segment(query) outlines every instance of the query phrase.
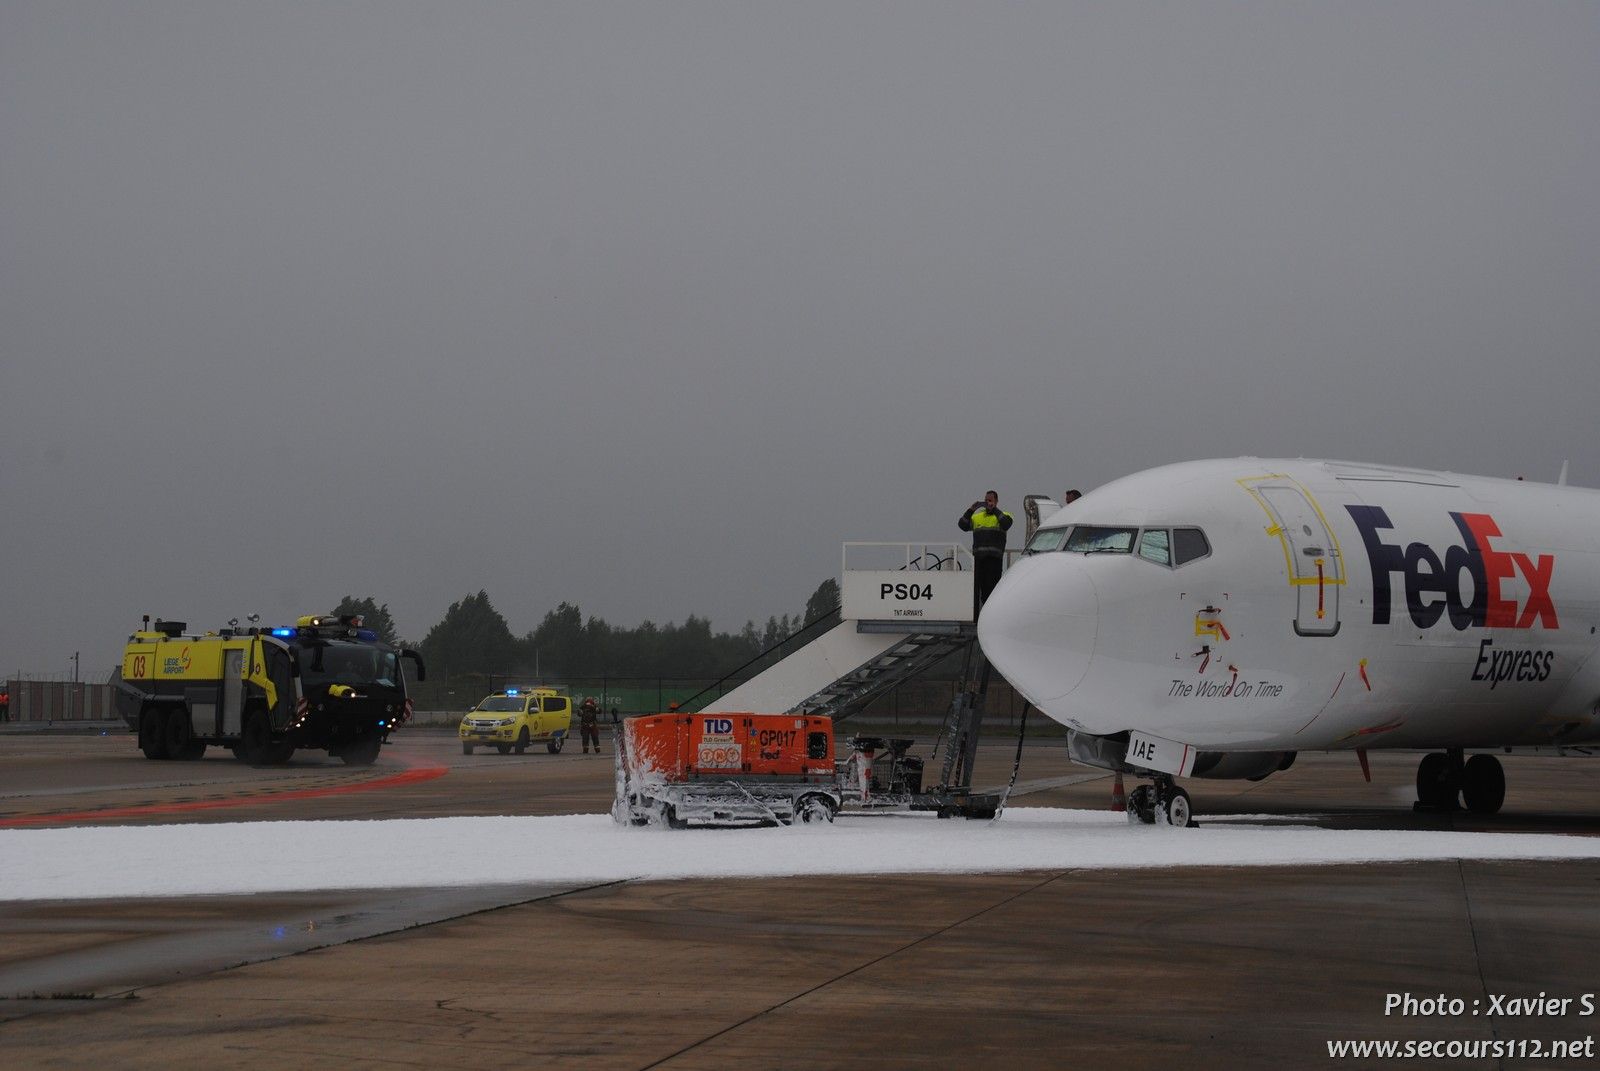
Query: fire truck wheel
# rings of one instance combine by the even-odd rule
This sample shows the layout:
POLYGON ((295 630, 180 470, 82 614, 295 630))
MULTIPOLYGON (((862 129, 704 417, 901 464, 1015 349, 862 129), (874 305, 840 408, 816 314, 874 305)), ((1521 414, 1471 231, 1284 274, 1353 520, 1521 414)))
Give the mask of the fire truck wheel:
POLYGON ((529 743, 529 734, 525 725, 520 732, 514 748, 516 754, 521 755, 525 753, 529 743))
POLYGON ((381 737, 375 732, 368 732, 341 750, 340 758, 346 765, 357 766, 370 766, 377 760, 381 746, 381 737))
POLYGON ((546 742, 547 751, 551 754, 559 754, 563 748, 565 739, 564 735, 556 735, 546 742))
POLYGON ((242 761, 251 764, 260 764, 268 761, 267 754, 272 745, 270 725, 266 711, 262 708, 247 714, 239 744, 235 751, 236 756, 242 761))
POLYGON ((151 704, 144 707, 139 714, 139 746, 146 758, 154 760, 167 758, 165 738, 165 710, 159 706, 151 704))
POLYGON ((185 707, 175 706, 168 711, 165 721, 165 729, 164 736, 168 758, 186 761, 196 759, 203 753, 205 745, 194 739, 189 712, 185 707))
POLYGON ((797 821, 803 824, 830 823, 834 820, 835 807, 831 799, 822 795, 812 794, 801 798, 797 804, 795 813, 797 821))
POLYGON ((462 742, 462 753, 465 755, 473 755, 475 750, 475 745, 467 742, 462 742))

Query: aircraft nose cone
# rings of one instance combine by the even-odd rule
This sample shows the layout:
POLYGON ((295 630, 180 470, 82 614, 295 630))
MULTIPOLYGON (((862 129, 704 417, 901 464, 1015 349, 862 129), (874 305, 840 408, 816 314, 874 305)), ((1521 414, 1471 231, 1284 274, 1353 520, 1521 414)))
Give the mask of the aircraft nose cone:
POLYGON ((1097 633, 1098 596, 1081 557, 1058 552, 1025 557, 1009 570, 983 607, 978 624, 979 641, 986 658, 1036 706, 1065 696, 1079 684, 1089 668, 1097 633))

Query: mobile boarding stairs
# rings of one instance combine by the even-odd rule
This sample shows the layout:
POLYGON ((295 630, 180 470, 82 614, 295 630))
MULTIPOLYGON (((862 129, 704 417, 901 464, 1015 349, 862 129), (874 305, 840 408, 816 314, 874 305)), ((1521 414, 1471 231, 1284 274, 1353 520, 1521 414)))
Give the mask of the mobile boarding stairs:
POLYGON ((851 762, 860 783, 857 806, 937 811, 941 816, 994 817, 999 794, 972 792, 971 780, 990 669, 977 643, 973 606, 974 574, 970 550, 959 544, 850 542, 843 544, 840 605, 836 624, 833 613, 808 623, 789 638, 683 704, 685 709, 708 713, 749 711, 829 716, 838 724, 889 691, 954 655, 963 656, 962 682, 939 738, 946 750, 938 784, 924 788, 921 760, 905 755, 912 741, 857 737, 851 762), (749 678, 718 694, 729 681, 762 662, 769 663, 749 678))

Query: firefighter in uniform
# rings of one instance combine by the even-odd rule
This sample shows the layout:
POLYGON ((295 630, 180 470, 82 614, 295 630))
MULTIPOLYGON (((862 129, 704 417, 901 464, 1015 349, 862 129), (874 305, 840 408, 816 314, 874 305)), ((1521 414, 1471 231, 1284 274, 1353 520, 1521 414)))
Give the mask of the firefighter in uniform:
POLYGON ((972 532, 973 541, 972 550, 975 565, 974 606, 974 619, 1003 573, 1007 532, 1013 524, 1013 515, 998 508, 998 492, 989 490, 982 501, 975 502, 964 512, 958 522, 959 529, 972 532))
POLYGON ((598 717, 599 709, 595 698, 591 696, 584 700, 579 709, 581 737, 584 752, 586 755, 592 742, 595 754, 600 754, 598 724, 598 717))

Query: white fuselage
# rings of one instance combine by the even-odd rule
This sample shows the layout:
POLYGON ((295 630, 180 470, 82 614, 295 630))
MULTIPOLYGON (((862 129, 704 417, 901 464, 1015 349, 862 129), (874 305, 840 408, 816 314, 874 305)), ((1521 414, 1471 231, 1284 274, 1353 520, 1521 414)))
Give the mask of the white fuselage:
POLYGON ((989 661, 1040 710, 1060 723, 1097 736, 1136 731, 1212 750, 1255 751, 1355 748, 1473 748, 1582 743, 1600 740, 1600 635, 1600 491, 1332 461, 1241 458, 1184 463, 1139 473, 1102 487, 1046 519, 1043 541, 1104 536, 1096 529, 1138 529, 1130 551, 1061 549, 1027 554, 1011 566, 981 613, 978 636, 989 661), (1207 554, 1173 565, 1178 528, 1203 531, 1207 554))

